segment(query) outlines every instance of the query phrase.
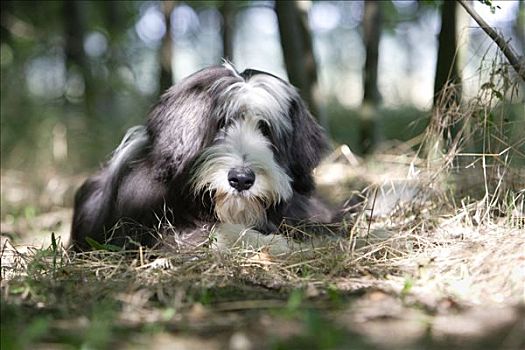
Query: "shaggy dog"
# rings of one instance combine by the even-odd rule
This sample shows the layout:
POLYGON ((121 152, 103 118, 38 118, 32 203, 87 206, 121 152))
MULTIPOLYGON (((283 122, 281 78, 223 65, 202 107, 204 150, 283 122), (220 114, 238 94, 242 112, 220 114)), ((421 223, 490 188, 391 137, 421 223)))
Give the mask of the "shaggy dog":
POLYGON ((76 193, 71 242, 76 251, 92 249, 94 241, 122 246, 132 243, 148 246, 194 241, 193 237, 207 237, 215 231, 215 241, 224 246, 231 245, 241 237, 250 244, 259 240, 264 244, 276 238, 281 224, 316 223, 327 223, 333 220, 331 213, 312 196, 315 186, 312 173, 327 148, 327 140, 323 131, 308 111, 295 88, 288 83, 270 74, 250 69, 239 74, 230 64, 202 69, 169 89, 152 110, 145 125, 130 129, 109 161, 100 172, 86 181, 76 193))

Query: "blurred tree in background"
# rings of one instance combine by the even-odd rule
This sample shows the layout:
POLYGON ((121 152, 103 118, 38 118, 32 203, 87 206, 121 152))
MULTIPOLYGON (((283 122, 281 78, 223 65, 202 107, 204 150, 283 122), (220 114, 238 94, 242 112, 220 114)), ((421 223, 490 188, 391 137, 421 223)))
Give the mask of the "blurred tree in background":
POLYGON ((232 61, 233 59, 233 42, 235 21, 236 7, 236 3, 229 1, 223 1, 220 7, 220 12, 222 19, 222 33, 223 55, 222 55, 225 60, 232 61))
MULTIPOLYGON (((311 112, 320 119, 322 119, 320 115, 318 96, 318 81, 317 66, 312 44, 312 38, 308 24, 308 16, 307 9, 304 5, 308 2, 292 1, 277 1, 275 5, 279 26, 280 40, 289 81, 298 88, 302 98, 304 99, 311 112)), ((325 125, 327 120, 321 120, 325 125)))
MULTIPOLYGON (((115 146, 127 128, 143 121, 150 107, 162 92, 174 82, 203 67, 221 63, 222 57, 231 60, 240 71, 248 67, 268 71, 289 80, 295 85, 316 116, 324 123, 336 143, 348 143, 355 152, 364 153, 372 151, 380 138, 406 140, 421 132, 433 101, 448 81, 464 82, 461 95, 473 96, 487 73, 478 67, 498 52, 482 31, 457 26, 457 13, 463 10, 453 1, 224 1, 59 1, 1 1, 1 134, 2 168, 35 169, 57 169, 75 172, 99 164, 115 146), (463 52, 468 59, 458 60, 458 52, 463 52), (374 121, 370 127, 366 124, 370 116, 374 121)), ((522 1, 504 1, 493 15, 484 4, 475 1, 474 5, 522 54, 524 6, 522 1)))
POLYGON ((363 102, 362 100, 363 113, 360 125, 359 143, 363 153, 369 153, 371 149, 377 142, 377 129, 375 116, 376 112, 375 108, 381 103, 381 95, 378 86, 378 76, 379 48, 382 25, 382 3, 378 1, 365 1, 364 6, 363 21, 362 25, 363 29, 363 44, 365 48, 365 59, 363 71, 363 102))
POLYGON ((175 1, 169 0, 161 2, 161 9, 166 29, 162 39, 162 42, 160 52, 160 76, 159 91, 166 91, 173 83, 173 73, 172 69, 173 51, 173 45, 171 33, 171 14, 175 6, 175 1))
POLYGON ((455 86, 454 93, 446 97, 456 101, 460 101, 460 87, 461 79, 459 73, 457 55, 458 50, 457 37, 457 20, 459 5, 456 1, 444 1, 441 6, 441 23, 438 40, 438 51, 434 84, 434 105, 443 98, 443 93, 446 86, 450 83, 455 86))

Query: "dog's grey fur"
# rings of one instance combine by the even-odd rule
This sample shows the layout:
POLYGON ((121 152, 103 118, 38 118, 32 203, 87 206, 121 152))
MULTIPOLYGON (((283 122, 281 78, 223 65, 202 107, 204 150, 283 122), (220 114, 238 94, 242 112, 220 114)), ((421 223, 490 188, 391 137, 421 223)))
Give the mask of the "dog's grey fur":
POLYGON ((72 231, 72 244, 76 250, 91 249, 87 236, 95 241, 123 245, 130 241, 149 246, 189 236, 196 232, 209 233, 212 227, 219 225, 243 227, 265 235, 276 233, 282 222, 328 222, 333 218, 312 196, 315 186, 312 172, 328 147, 324 132, 311 115, 295 89, 288 83, 270 74, 250 69, 238 74, 230 64, 203 69, 170 88, 152 110, 145 126, 131 129, 104 168, 84 183, 76 194, 72 231), (252 187, 241 191, 229 185, 228 169, 248 169, 256 176, 252 187))

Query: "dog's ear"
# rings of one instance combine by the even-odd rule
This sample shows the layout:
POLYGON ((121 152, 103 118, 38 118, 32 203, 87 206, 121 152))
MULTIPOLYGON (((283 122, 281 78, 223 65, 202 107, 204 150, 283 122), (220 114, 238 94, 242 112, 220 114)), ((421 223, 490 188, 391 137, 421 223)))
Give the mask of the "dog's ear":
POLYGON ((160 101, 151 111, 147 125, 152 143, 151 153, 155 175, 160 180, 172 180, 186 171, 188 167, 204 147, 213 141, 221 117, 214 114, 216 99, 214 94, 222 89, 219 85, 232 83, 227 80, 234 77, 231 71, 223 67, 212 67, 200 71, 192 75, 173 86, 162 96, 160 101))
POLYGON ((293 127, 293 143, 291 149, 290 163, 294 181, 293 186, 296 191, 302 194, 309 194, 315 189, 315 185, 313 177, 313 171, 329 148, 328 142, 325 132, 310 113, 302 100, 298 94, 294 94, 290 106, 290 116, 293 127))

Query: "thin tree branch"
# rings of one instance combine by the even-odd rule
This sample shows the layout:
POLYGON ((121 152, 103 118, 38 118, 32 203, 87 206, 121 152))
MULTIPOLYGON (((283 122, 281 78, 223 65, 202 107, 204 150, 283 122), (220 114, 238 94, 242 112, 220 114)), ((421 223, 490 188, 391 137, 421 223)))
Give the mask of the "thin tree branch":
POLYGON ((514 53, 513 48, 506 42, 504 38, 500 35, 491 27, 478 14, 467 1, 463 0, 457 0, 469 14, 478 24, 486 33, 497 45, 501 50, 511 65, 521 78, 525 82, 525 66, 514 53))

